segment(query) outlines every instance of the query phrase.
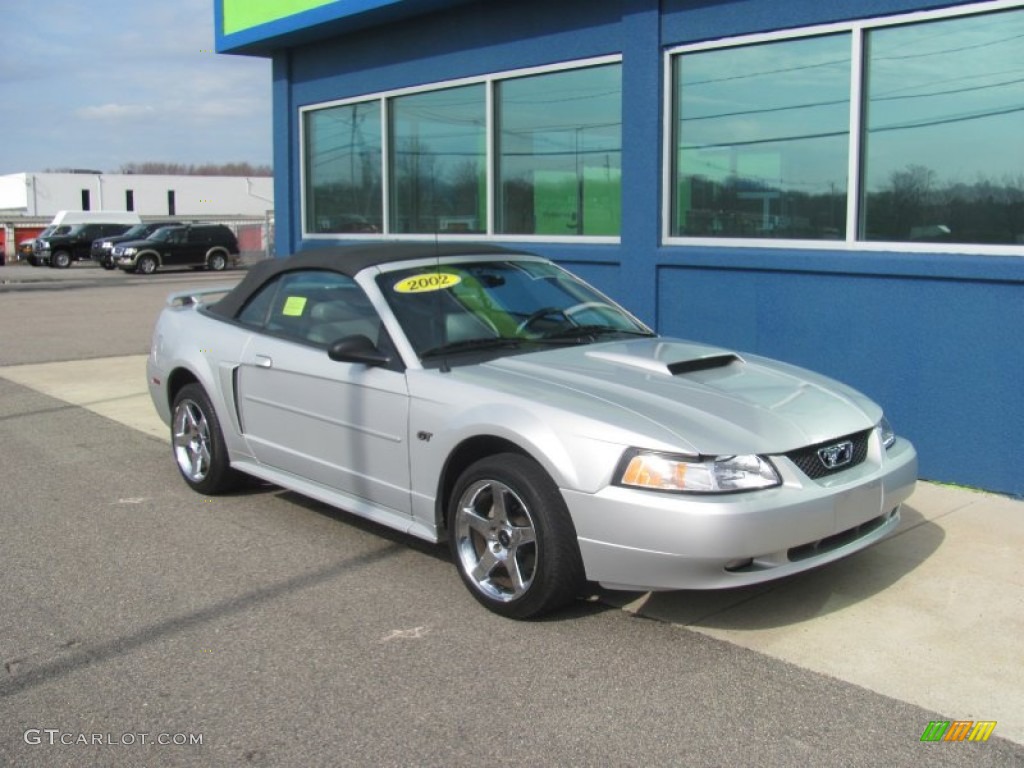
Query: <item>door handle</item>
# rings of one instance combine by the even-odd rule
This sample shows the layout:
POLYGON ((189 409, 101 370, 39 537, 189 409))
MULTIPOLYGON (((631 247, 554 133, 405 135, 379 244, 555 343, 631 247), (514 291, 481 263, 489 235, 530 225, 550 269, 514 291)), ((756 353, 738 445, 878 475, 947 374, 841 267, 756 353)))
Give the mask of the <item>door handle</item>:
POLYGON ((272 359, 269 356, 257 354, 255 356, 255 362, 258 367, 271 368, 273 365, 272 359))

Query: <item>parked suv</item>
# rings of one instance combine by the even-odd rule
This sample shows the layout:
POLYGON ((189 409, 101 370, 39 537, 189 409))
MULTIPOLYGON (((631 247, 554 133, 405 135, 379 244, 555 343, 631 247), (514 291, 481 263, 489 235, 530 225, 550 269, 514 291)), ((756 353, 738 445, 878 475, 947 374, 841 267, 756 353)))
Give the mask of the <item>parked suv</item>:
POLYGON ((163 221, 136 224, 122 234, 118 235, 99 238, 93 241, 90 254, 92 260, 100 264, 104 269, 113 270, 116 266, 113 259, 113 249, 115 245, 128 241, 145 239, 158 229, 170 226, 180 226, 182 222, 174 221, 163 221))
POLYGON ((125 271, 150 274, 163 267, 205 267, 212 270, 219 271, 237 263, 239 252, 237 240, 233 232, 225 225, 192 224, 180 226, 163 227, 157 230, 146 239, 122 242, 114 246, 113 253, 115 265, 125 271))
POLYGON ((58 268, 68 268, 74 261, 89 260, 93 240, 104 236, 121 234, 129 228, 131 224, 88 223, 72 225, 66 234, 55 234, 37 239, 34 248, 34 255, 39 263, 58 268))

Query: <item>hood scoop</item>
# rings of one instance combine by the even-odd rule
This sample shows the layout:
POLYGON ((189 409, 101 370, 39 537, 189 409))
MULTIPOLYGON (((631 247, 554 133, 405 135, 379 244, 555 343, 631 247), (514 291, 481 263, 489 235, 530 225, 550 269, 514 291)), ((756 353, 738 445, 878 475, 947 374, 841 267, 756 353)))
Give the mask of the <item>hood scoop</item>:
POLYGON ((732 353, 715 355, 667 364, 668 370, 672 375, 676 376, 725 367, 743 360, 738 356, 732 353))
POLYGON ((587 357, 662 375, 678 376, 725 367, 736 362, 743 362, 739 356, 731 353, 716 354, 669 363, 655 356, 648 356, 605 350, 590 350, 585 353, 587 357))

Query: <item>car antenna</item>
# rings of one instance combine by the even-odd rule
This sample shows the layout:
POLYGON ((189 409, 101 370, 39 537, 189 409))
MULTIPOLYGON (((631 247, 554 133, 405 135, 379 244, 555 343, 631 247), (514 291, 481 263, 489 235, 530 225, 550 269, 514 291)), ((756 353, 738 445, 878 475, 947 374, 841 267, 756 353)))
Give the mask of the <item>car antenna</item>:
MULTIPOLYGON (((445 326, 441 295, 441 291, 439 288, 434 291, 435 297, 435 307, 437 314, 437 326, 442 335, 441 342, 441 346, 443 351, 447 343, 447 335, 445 332, 445 326)), ((434 244, 435 248, 435 274, 439 276, 441 268, 440 262, 439 241, 439 224, 437 216, 435 214, 435 225, 434 230, 435 240, 434 244)), ((451 369, 448 363, 446 352, 442 351, 442 356, 439 371, 442 373, 450 373, 451 369)))

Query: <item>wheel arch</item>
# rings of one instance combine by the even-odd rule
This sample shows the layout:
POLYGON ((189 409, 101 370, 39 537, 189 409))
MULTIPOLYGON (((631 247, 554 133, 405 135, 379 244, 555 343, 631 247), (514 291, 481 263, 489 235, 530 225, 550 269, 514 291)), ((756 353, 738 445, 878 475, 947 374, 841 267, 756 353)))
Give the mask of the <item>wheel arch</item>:
POLYGON ((152 256, 155 260, 158 267, 162 267, 163 265, 161 256, 159 252, 155 250, 146 248, 138 251, 135 260, 136 266, 142 258, 146 256, 152 256))
POLYGON ((176 397, 182 388, 191 383, 195 383, 203 386, 200 380, 190 369, 183 367, 178 367, 167 376, 166 393, 168 409, 172 409, 176 397))
POLYGON ((216 255, 220 255, 224 257, 226 266, 231 266, 232 262, 232 255, 228 249, 221 245, 215 245, 208 249, 206 253, 204 262, 208 267, 211 258, 216 255))
POLYGON ((435 515, 437 530, 447 535, 447 509, 448 501, 458 479, 469 466, 479 460, 502 453, 515 453, 537 462, 536 458, 521 446, 510 440, 495 435, 483 434, 464 439, 450 453, 444 464, 439 479, 435 507, 435 515))

